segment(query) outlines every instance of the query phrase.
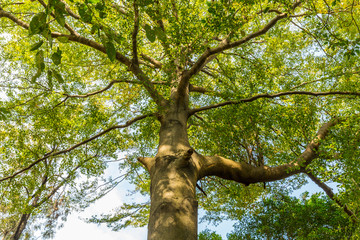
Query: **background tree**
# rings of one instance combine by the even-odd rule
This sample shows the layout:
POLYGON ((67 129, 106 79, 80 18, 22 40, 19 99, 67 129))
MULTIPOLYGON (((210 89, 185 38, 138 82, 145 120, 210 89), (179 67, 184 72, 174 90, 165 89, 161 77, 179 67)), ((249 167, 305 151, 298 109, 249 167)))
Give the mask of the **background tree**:
MULTIPOLYGON (((203 191, 199 197, 201 206, 213 213, 217 210, 230 214, 243 214, 262 195, 288 185, 297 188, 304 184, 304 173, 324 189, 328 196, 338 204, 353 222, 357 222, 359 188, 359 80, 359 2, 350 0, 318 1, 208 1, 142 0, 126 1, 90 0, 6 1, 0 3, 2 72, 1 77, 2 100, 0 104, 1 131, 0 154, 0 183, 2 216, 7 228, 4 234, 14 239, 31 230, 28 223, 54 219, 51 213, 75 209, 83 208, 109 191, 125 176, 142 194, 150 194, 151 205, 125 205, 113 221, 122 220, 121 226, 144 224, 143 219, 123 213, 134 208, 142 208, 140 216, 149 213, 148 239, 197 239, 197 204, 196 185, 203 191), (118 162, 122 172, 110 179, 103 179, 103 172, 113 162, 118 162), (330 181, 339 183, 337 196, 325 183, 330 181)), ((91 221, 106 222, 108 216, 91 221)))
POLYGON ((259 203, 254 205, 253 211, 242 216, 240 222, 236 224, 235 231, 228 235, 228 239, 310 239, 349 239, 353 236, 355 231, 350 219, 344 215, 342 210, 335 205, 329 198, 315 194, 309 198, 306 192, 301 199, 279 194, 265 199, 259 203))

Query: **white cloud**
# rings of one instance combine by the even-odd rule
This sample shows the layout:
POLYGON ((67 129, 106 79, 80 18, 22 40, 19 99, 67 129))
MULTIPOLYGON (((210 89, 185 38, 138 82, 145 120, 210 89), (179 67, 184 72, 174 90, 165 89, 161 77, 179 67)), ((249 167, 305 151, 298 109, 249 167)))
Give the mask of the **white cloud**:
POLYGON ((124 201, 125 191, 119 189, 127 189, 126 187, 124 188, 117 188, 112 191, 101 199, 81 213, 74 213, 69 216, 64 224, 64 227, 57 231, 54 238, 56 240, 68 240, 77 239, 96 240, 101 239, 112 240, 116 240, 120 239, 125 240, 146 240, 147 236, 147 231, 146 227, 140 228, 127 228, 122 230, 118 232, 111 231, 111 229, 103 225, 98 225, 91 223, 87 223, 80 219, 82 218, 86 218, 91 216, 95 214, 108 213, 117 207, 121 206, 124 201))
POLYGON ((65 227, 58 231, 54 238, 56 240, 70 240, 75 239, 98 240, 98 239, 115 240, 121 239, 124 240, 146 240, 147 228, 128 228, 118 232, 114 232, 110 229, 104 226, 98 226, 94 224, 86 223, 78 218, 79 216, 76 214, 74 214, 69 217, 67 223, 66 221, 65 227))

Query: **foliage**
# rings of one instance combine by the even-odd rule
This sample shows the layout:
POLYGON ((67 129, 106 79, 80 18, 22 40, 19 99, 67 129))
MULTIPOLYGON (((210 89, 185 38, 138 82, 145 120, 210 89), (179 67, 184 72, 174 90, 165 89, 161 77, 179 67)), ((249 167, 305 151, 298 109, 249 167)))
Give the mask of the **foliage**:
POLYGON ((201 232, 200 233, 198 237, 198 240, 222 240, 222 237, 214 232, 209 230, 210 229, 207 229, 201 232))
POLYGON ((242 216, 240 222, 236 224, 234 232, 228 235, 228 240, 243 239, 352 239, 350 236, 357 237, 353 235, 356 231, 348 217, 344 215, 343 210, 338 207, 329 199, 323 195, 317 194, 308 197, 308 193, 304 193, 300 199, 281 194, 267 197, 253 205, 253 209, 248 213, 242 216))
MULTIPOLYGON (((44 226, 43 237, 50 237, 70 212, 83 209, 115 188, 120 181, 126 180, 135 185, 136 191, 148 197, 150 190, 150 176, 137 161, 137 157, 156 155, 160 129, 159 116, 166 111, 160 102, 173 102, 174 89, 179 85, 178 80, 199 66, 189 80, 189 108, 197 110, 189 119, 187 132, 190 144, 199 153, 205 155, 218 155, 257 167, 284 165, 295 161, 307 148, 322 125, 333 119, 339 120, 316 151, 317 156, 305 169, 312 172, 323 182, 334 182, 338 184, 337 199, 358 214, 360 209, 359 134, 360 123, 359 112, 360 2, 347 0, 319 1, 302 1, 196 0, 186 1, 164 0, 111 1, 107 0, 25 0, 21 1, 3 0, 0 4, 0 220, 2 236, 14 234, 23 216, 28 218, 23 234, 32 238, 33 228, 44 226), (208 51, 227 46, 207 58, 204 65, 195 65, 208 51)), ((262 198, 270 194, 299 188, 308 182, 303 174, 298 175, 273 183, 258 183, 248 186, 211 176, 200 180, 199 185, 208 197, 198 190, 199 205, 207 211, 203 219, 215 223, 224 219, 241 220, 245 225, 236 228, 260 238, 269 231, 262 224, 275 218, 289 223, 284 225, 271 224, 271 238, 282 237, 292 229, 299 237, 309 237, 311 231, 301 224, 310 222, 322 226, 318 231, 331 231, 335 239, 343 234, 347 220, 329 200, 318 196, 297 200, 282 194, 279 199, 262 198), (285 219, 286 211, 296 214, 299 219, 285 219), (326 220, 334 228, 329 230, 325 225, 326 220), (301 226, 303 231, 294 230, 294 226, 301 226), (263 214, 253 215, 253 209, 263 214)), ((91 222, 104 223, 117 230, 129 225, 143 226, 149 213, 148 207, 136 203, 120 206, 115 214, 106 214, 92 218, 91 222)), ((216 234, 208 231, 200 234, 201 238, 217 238, 216 234)), ((230 236, 247 237, 238 232, 230 236)))

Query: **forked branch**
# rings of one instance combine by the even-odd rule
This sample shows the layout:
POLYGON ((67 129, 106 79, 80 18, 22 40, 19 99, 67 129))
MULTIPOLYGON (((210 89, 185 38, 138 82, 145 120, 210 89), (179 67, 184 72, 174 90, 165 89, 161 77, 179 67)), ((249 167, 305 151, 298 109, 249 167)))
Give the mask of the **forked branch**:
POLYGON ((39 163, 51 157, 53 157, 70 152, 75 149, 96 139, 113 130, 116 129, 126 128, 127 127, 138 121, 154 115, 155 114, 145 114, 147 115, 143 115, 133 118, 134 119, 128 121, 124 124, 111 127, 87 139, 68 148, 60 151, 49 153, 51 154, 46 154, 41 158, 38 159, 24 168, 12 174, 12 175, 1 178, 0 177, 0 182, 10 179, 11 179, 24 172, 30 169, 39 163))
MULTIPOLYGON (((213 48, 209 48, 202 54, 191 68, 183 75, 181 79, 178 87, 179 93, 184 92, 189 82, 190 78, 198 73, 204 67, 211 57, 226 50, 238 47, 243 44, 248 42, 253 39, 266 33, 275 26, 277 22, 283 19, 288 17, 288 13, 280 13, 267 23, 264 27, 257 31, 252 33, 237 41, 231 42, 226 39, 220 43, 217 47, 213 48)), ((301 1, 297 1, 292 5, 293 10, 300 5, 301 1)))

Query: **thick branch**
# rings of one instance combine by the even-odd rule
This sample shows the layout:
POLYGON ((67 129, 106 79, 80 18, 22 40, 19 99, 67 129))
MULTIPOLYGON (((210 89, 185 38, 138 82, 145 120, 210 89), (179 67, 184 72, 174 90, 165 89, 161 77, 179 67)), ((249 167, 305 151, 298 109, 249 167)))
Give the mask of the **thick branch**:
POLYGON ((301 172, 309 164, 318 156, 317 152, 321 142, 326 136, 329 130, 329 128, 335 125, 340 121, 337 120, 333 120, 324 124, 318 131, 315 138, 308 144, 305 150, 295 161, 275 167, 261 166, 256 167, 244 162, 238 162, 219 156, 206 156, 208 157, 201 156, 202 160, 202 165, 199 172, 199 179, 200 179, 206 176, 216 176, 242 183, 246 185, 259 182, 268 182, 283 179, 301 172))
POLYGON ((347 204, 342 204, 339 199, 336 198, 334 193, 330 187, 328 186, 314 175, 309 171, 307 170, 303 172, 315 183, 321 188, 325 191, 324 192, 328 195, 328 197, 338 204, 344 211, 347 215, 351 217, 351 219, 355 222, 359 221, 358 220, 356 216, 346 205, 347 204))
MULTIPOLYGON (((51 35, 54 38, 63 37, 67 37, 69 41, 77 42, 81 44, 86 45, 90 47, 100 51, 106 54, 106 49, 103 45, 98 43, 94 41, 81 36, 75 35, 68 35, 57 32, 52 32, 51 35)), ((13 15, 11 13, 7 12, 0 8, 0 18, 5 17, 11 20, 18 25, 26 29, 29 29, 29 24, 17 18, 13 15)), ((131 65, 131 61, 128 58, 121 54, 117 52, 116 55, 116 59, 122 63, 129 67, 131 65)))
POLYGON ((133 118, 134 119, 128 121, 124 124, 111 127, 97 134, 92 137, 85 140, 66 149, 48 154, 46 154, 41 158, 38 159, 26 167, 16 172, 9 176, 1 178, 0 181, 1 182, 6 180, 11 179, 24 172, 30 169, 34 166, 41 162, 50 157, 53 157, 70 152, 75 149, 94 140, 107 133, 115 129, 125 128, 140 120, 141 120, 150 116, 152 116, 155 114, 145 114, 147 115, 143 115, 133 118))
POLYGON ((151 170, 151 169, 155 163, 155 158, 143 157, 138 157, 137 160, 142 164, 143 164, 148 171, 149 173, 151 170))
POLYGON ((5 17, 11 20, 18 25, 24 28, 28 29, 29 27, 30 26, 26 23, 15 17, 15 16, 8 12, 4 11, 1 7, 0 5, 0 18, 5 17))
MULTIPOLYGON (((154 87, 150 80, 142 71, 137 65, 132 64, 132 61, 123 55, 116 51, 116 59, 120 62, 127 66, 132 73, 141 81, 143 82, 143 85, 150 95, 153 100, 159 105, 164 105, 164 99, 157 91, 154 87)), ((97 42, 78 35, 68 35, 56 32, 52 32, 51 35, 53 38, 64 37, 68 38, 69 41, 77 42, 79 43, 100 51, 106 54, 106 48, 101 44, 97 42)), ((4 17, 8 18, 20 26, 26 29, 29 29, 29 24, 22 21, 10 13, 7 12, 0 8, 0 18, 4 17)))
POLYGON ((296 95, 300 95, 319 96, 338 95, 359 96, 360 96, 360 92, 335 91, 325 92, 318 92, 298 91, 291 91, 287 92, 283 92, 274 94, 260 94, 252 97, 246 98, 240 100, 228 101, 203 107, 190 110, 189 114, 191 115, 197 112, 203 111, 216 108, 221 107, 228 105, 238 104, 247 102, 251 102, 261 98, 275 98, 283 96, 296 95))

